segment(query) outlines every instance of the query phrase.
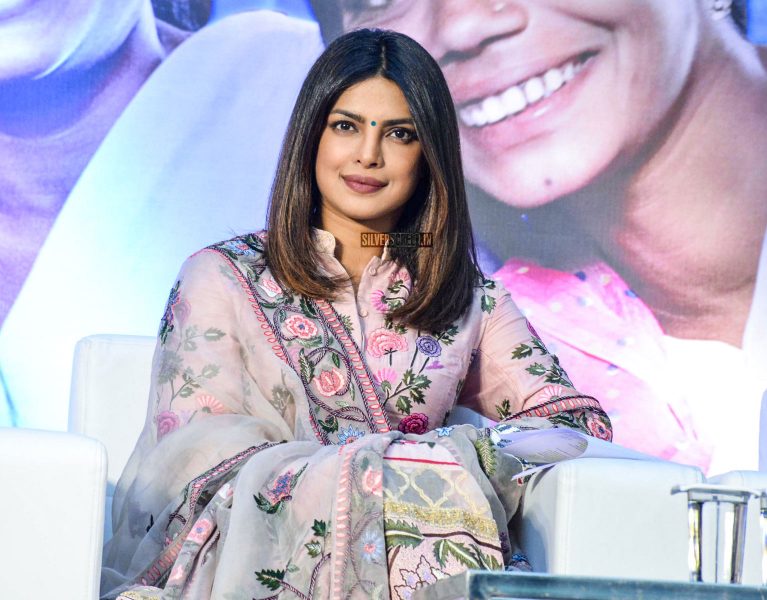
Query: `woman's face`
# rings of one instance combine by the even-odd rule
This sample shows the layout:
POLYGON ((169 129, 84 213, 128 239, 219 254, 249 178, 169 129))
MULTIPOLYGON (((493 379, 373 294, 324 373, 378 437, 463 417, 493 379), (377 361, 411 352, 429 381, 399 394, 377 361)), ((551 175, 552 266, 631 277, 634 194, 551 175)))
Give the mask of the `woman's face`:
POLYGON ((320 192, 323 221, 329 212, 338 218, 390 228, 395 225, 405 205, 412 195, 418 183, 421 149, 407 102, 400 88, 390 80, 380 77, 374 77, 352 86, 341 95, 331 110, 319 143, 315 167, 316 180, 320 192))
POLYGON ((144 11, 151 15, 151 6, 147 0, 122 0, 115 2, 104 0, 0 0, 0 82, 40 78, 62 67, 74 69, 87 68, 112 53, 127 37, 131 30, 135 27, 144 11))
POLYGON ((466 175, 472 182, 504 202, 519 207, 536 207, 587 185, 616 161, 637 155, 652 142, 690 76, 700 23, 706 17, 699 0, 418 0, 342 0, 344 29, 373 26, 397 30, 416 39, 440 62, 458 110, 466 175))

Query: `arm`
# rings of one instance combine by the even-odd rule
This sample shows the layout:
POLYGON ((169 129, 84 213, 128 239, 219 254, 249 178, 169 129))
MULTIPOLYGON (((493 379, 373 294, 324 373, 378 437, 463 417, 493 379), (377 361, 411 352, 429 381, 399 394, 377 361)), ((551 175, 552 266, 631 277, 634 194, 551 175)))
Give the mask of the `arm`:
POLYGON ((596 399, 578 392, 559 363, 557 357, 549 352, 533 328, 516 306, 507 290, 499 282, 491 282, 482 292, 487 297, 483 303, 487 308, 478 343, 458 403, 474 410, 493 420, 518 420, 521 426, 538 428, 556 426, 574 427, 602 439, 612 439, 611 423, 596 399))

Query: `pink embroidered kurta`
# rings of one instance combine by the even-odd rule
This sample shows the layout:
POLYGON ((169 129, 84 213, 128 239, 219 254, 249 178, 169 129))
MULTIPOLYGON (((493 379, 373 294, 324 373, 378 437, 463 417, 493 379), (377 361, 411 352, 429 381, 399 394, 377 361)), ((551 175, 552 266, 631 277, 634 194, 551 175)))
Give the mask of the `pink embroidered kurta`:
MULTIPOLYGON (((263 256, 264 234, 237 237, 198 252, 183 265, 160 327, 146 427, 118 487, 114 508, 114 538, 106 549, 102 593, 111 598, 122 589, 124 598, 182 597, 201 598, 334 597, 381 595, 406 598, 418 587, 466 568, 500 568, 511 561, 504 508, 515 507, 521 488, 512 478, 520 463, 496 451, 487 432, 469 426, 445 427, 446 418, 455 404, 463 404, 495 420, 512 418, 529 427, 569 426, 609 440, 611 424, 595 399, 579 394, 501 285, 489 279, 478 285, 472 305, 461 319, 437 333, 401 327, 387 319, 387 311, 406 299, 412 284, 409 273, 384 256, 372 258, 362 275, 356 297, 350 282, 335 302, 302 298, 278 287, 263 256)), ((327 272, 346 275, 334 256, 335 240, 328 231, 313 231, 327 272)))

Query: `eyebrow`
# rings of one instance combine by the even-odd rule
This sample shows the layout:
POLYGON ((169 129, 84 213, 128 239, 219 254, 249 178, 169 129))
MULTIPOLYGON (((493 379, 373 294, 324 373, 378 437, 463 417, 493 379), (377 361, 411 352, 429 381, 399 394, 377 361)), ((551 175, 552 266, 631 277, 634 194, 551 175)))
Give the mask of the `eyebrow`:
MULTIPOLYGON (((331 114, 337 113, 346 116, 359 123, 363 123, 368 121, 360 115, 352 112, 341 109, 336 109, 331 111, 331 114)), ((401 118, 399 119, 394 119, 386 120, 381 122, 381 126, 388 126, 404 124, 414 125, 413 118, 401 118)))

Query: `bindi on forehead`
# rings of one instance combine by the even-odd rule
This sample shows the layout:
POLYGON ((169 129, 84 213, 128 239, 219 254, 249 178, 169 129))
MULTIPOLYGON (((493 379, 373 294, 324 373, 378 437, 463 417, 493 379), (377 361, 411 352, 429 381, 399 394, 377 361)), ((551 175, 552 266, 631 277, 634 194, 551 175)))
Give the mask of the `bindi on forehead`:
POLYGON ((339 114, 347 117, 361 124, 366 122, 370 122, 371 126, 376 126, 380 124, 383 126, 408 125, 414 126, 413 118, 405 117, 385 120, 380 122, 376 120, 369 120, 364 116, 354 112, 338 108, 332 110, 330 114, 339 114))

